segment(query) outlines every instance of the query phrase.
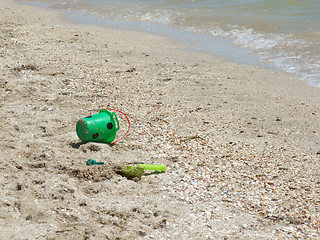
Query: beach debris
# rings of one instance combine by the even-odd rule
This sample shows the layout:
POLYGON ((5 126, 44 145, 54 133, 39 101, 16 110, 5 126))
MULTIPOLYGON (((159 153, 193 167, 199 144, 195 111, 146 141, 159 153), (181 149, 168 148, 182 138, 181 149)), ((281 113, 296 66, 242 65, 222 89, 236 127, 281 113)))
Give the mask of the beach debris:
POLYGON ((132 68, 127 70, 126 71, 126 72, 130 72, 131 73, 136 71, 136 68, 132 68))
POLYGON ((117 173, 131 180, 140 180, 143 175, 147 175, 159 173, 162 173, 166 171, 166 166, 162 164, 157 165, 143 164, 138 164, 137 166, 129 165, 125 165, 121 167, 116 167, 115 169, 116 173, 117 173), (148 174, 145 174, 146 169, 147 170, 155 171, 148 174))
POLYGON ((27 65, 22 64, 24 65, 14 67, 13 70, 13 71, 18 72, 20 72, 24 70, 30 70, 34 71, 38 70, 38 67, 34 64, 25 64, 27 65))
POLYGON ((180 140, 182 141, 180 142, 184 142, 189 141, 191 140, 200 138, 201 140, 201 137, 197 135, 195 135, 190 137, 180 140))
POLYGON ((93 159, 89 159, 86 161, 86 165, 102 165, 105 163, 103 162, 97 162, 97 161, 93 159))

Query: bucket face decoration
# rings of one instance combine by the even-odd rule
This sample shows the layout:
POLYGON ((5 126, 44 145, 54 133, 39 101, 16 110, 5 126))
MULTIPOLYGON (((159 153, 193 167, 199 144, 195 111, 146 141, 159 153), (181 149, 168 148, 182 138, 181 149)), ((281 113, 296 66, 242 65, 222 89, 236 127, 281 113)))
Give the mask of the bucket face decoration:
POLYGON ((111 143, 115 138, 116 134, 119 129, 119 121, 116 114, 105 109, 101 109, 98 114, 86 117, 79 120, 76 126, 76 131, 78 136, 83 143, 92 142, 107 143, 111 143))

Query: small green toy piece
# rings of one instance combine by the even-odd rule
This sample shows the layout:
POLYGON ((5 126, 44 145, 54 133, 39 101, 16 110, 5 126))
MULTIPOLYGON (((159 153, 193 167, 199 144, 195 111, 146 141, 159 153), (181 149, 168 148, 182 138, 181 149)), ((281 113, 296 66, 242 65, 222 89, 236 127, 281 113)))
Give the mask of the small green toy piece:
POLYGON ((105 163, 103 162, 97 162, 97 161, 92 159, 88 159, 86 163, 86 165, 102 165, 105 163))
POLYGON ((139 164, 136 166, 128 165, 124 165, 122 168, 118 169, 116 169, 116 172, 128 178, 129 179, 136 179, 134 178, 140 179, 144 175, 144 171, 147 170, 156 171, 153 173, 158 173, 165 172, 166 170, 166 166, 162 164, 158 165, 143 164, 139 164))

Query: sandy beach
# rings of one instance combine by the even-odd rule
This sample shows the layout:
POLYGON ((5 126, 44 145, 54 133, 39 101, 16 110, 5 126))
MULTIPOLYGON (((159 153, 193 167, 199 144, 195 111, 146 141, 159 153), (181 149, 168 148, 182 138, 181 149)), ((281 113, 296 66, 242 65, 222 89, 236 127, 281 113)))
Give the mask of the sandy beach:
MULTIPOLYGON (((18 4, 11 0, 2 0, 0 8, 0 132, 0 172, 0 239, 221 239, 320 239, 320 233, 320 88, 310 86, 300 79, 280 72, 229 62, 212 55, 184 50, 184 46, 165 38, 145 33, 66 23, 60 13, 18 4), (130 118, 131 128, 128 136, 114 145, 95 143, 82 144, 76 133, 76 125, 79 119, 97 113, 102 108, 119 109, 130 118), (166 164, 166 173, 145 175, 139 180, 133 181, 116 173, 115 168, 128 164, 166 164), (88 158, 106 163, 99 166, 86 166, 88 158)), ((119 113, 120 127, 116 140, 124 134, 128 126, 126 119, 119 113)))

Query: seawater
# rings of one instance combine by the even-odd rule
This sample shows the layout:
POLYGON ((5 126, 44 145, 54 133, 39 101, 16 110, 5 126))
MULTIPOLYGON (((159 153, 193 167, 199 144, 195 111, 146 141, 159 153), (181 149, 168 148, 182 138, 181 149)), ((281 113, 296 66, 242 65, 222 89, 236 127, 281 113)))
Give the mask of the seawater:
POLYGON ((150 31, 156 34, 165 35, 182 40, 194 46, 194 50, 212 52, 235 61, 273 67, 280 70, 297 75, 312 85, 320 87, 320 0, 25 0, 23 1, 53 9, 68 10, 66 14, 74 17, 78 15, 85 23, 98 24, 108 23, 117 27, 150 31))

